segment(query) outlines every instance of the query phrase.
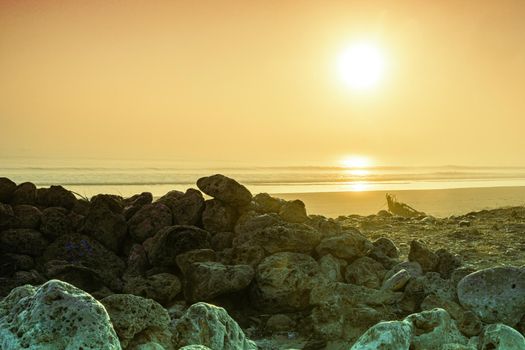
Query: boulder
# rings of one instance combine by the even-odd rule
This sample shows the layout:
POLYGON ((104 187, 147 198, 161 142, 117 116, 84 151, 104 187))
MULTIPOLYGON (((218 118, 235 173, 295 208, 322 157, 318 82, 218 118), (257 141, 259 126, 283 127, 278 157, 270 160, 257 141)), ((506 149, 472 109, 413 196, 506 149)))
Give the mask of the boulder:
POLYGON ((9 179, 5 177, 0 177, 0 203, 9 203, 11 200, 13 194, 17 187, 16 183, 9 179))
POLYGON ((300 200, 294 200, 292 201, 288 201, 284 203, 281 207, 279 211, 279 216, 284 220, 291 223, 302 223, 309 219, 306 212, 305 204, 300 200))
POLYGON ((223 251, 225 249, 232 248, 233 240, 233 233, 231 232, 219 232, 214 234, 211 238, 211 243, 212 249, 219 252, 219 251, 223 251))
POLYGON ((281 224, 269 226, 253 232, 247 232, 239 234, 233 241, 234 248, 241 245, 259 246, 263 248, 267 253, 271 254, 279 252, 287 252, 310 253, 319 243, 321 236, 319 232, 308 226, 303 224, 281 224))
POLYGON ((67 214, 66 209, 59 207, 50 207, 42 211, 40 230, 45 237, 51 241, 62 235, 68 234, 72 232, 72 223, 70 218, 67 214))
POLYGON ((219 200, 215 199, 205 200, 205 207, 202 213, 202 222, 204 229, 211 232, 232 231, 238 216, 237 212, 235 208, 219 200))
POLYGON ((255 282, 251 291, 251 300, 255 306, 266 311, 271 312, 294 311, 304 309, 309 305, 310 293, 311 289, 319 282, 321 278, 319 265, 312 257, 303 254, 286 252, 280 252, 267 257, 257 266, 255 277, 255 282))
POLYGON ((67 283, 56 280, 51 280, 37 288, 27 285, 15 289, 4 299, 0 303, 0 348, 7 350, 14 350, 26 348, 35 349, 57 349, 114 350, 121 349, 119 341, 104 307, 87 293, 67 283))
POLYGON ((210 235, 208 232, 193 226, 176 225, 163 228, 152 237, 147 244, 144 244, 149 261, 154 266, 162 266, 167 267, 176 266, 176 256, 188 251, 196 249, 206 249, 210 248, 210 235))
POLYGON ((139 244, 134 244, 130 249, 127 260, 126 265, 126 269, 122 278, 126 279, 130 277, 136 277, 144 275, 148 266, 148 261, 147 256, 145 250, 143 246, 139 244))
POLYGON ((512 326, 516 325, 525 314, 525 268, 510 267, 497 267, 481 270, 468 275, 459 282, 457 288, 457 295, 462 306, 472 311, 483 321, 489 323, 502 323, 512 326))
POLYGON ((173 343, 176 348, 192 345, 201 345, 209 347, 211 349, 236 350, 256 350, 257 346, 244 335, 244 333, 237 323, 229 316, 225 309, 206 303, 201 302, 191 305, 184 315, 179 319, 175 323, 173 331, 173 343))
POLYGON ((14 288, 28 284, 33 285, 39 285, 46 282, 46 279, 37 271, 32 269, 28 271, 17 271, 11 276, 7 278, 0 277, 0 297, 8 295, 14 288))
POLYGON ((378 288, 381 286, 384 276, 386 272, 382 264, 370 258, 365 256, 357 259, 347 266, 345 272, 345 278, 346 282, 353 284, 360 285, 370 288, 378 288))
POLYGON ((262 260, 266 257, 266 253, 264 249, 260 246, 255 244, 246 243, 241 245, 235 246, 231 250, 231 264, 249 265, 256 268, 262 260))
POLYGON ((221 295, 239 291, 247 287, 254 277, 254 271, 252 267, 248 265, 225 265, 215 262, 199 262, 191 264, 191 267, 185 271, 186 282, 185 287, 185 299, 190 302, 201 301, 209 301, 221 295))
POLYGON ((77 200, 73 193, 67 190, 61 186, 51 186, 48 188, 39 188, 37 191, 37 203, 42 206, 47 207, 62 207, 68 209, 68 210, 73 208, 77 200))
POLYGON ((8 253, 4 253, 0 255, 0 277, 7 277, 12 275, 17 271, 25 270, 27 271, 34 268, 34 260, 31 256, 18 254, 8 253))
POLYGON ((133 277, 126 279, 123 292, 127 294, 131 294, 154 300, 163 305, 169 305, 181 291, 181 283, 177 276, 167 273, 160 273, 145 277, 133 277))
POLYGON ((225 203, 232 205, 234 207, 242 207, 248 205, 252 199, 252 195, 248 189, 233 179, 232 179, 220 174, 210 176, 201 178, 197 180, 197 185, 200 190, 206 194, 225 203))
POLYGON ((11 229, 0 232, 0 251, 4 253, 12 253, 23 254, 33 256, 40 256, 45 249, 48 243, 41 233, 38 231, 30 229, 11 229))
POLYGON ((193 263, 202 262, 216 262, 216 256, 215 252, 211 249, 196 249, 180 254, 176 257, 176 261, 177 265, 182 273, 186 276, 186 272, 190 270, 193 263))
POLYGON ((477 316, 477 315, 470 311, 466 311, 461 314, 458 320, 459 322, 458 326, 460 331, 467 337, 471 337, 479 335, 483 328, 483 324, 477 316))
POLYGON ((201 217, 205 206, 205 202, 201 192, 195 189, 189 188, 185 193, 179 192, 170 192, 165 196, 160 198, 157 202, 167 205, 171 209, 174 224, 179 225, 199 225, 201 221, 201 217))
POLYGON ((104 287, 104 283, 103 279, 98 272, 93 269, 80 265, 61 260, 51 260, 45 264, 45 274, 48 279, 55 279, 63 281, 89 293, 93 293, 104 287))
POLYGON ((237 221, 234 228, 235 235, 248 235, 256 231, 267 228, 272 226, 283 225, 284 223, 278 215, 273 213, 267 214, 260 214, 253 211, 249 211, 242 214, 237 221))
POLYGON ((322 274, 327 280, 337 282, 343 282, 343 276, 342 274, 343 268, 347 266, 347 261, 333 257, 330 253, 321 257, 318 262, 320 267, 320 270, 322 274))
POLYGON ((386 280, 390 278, 402 270, 406 270, 411 278, 421 276, 423 273, 421 266, 416 262, 411 262, 405 261, 407 262, 402 262, 393 266, 390 270, 385 273, 384 279, 386 280))
POLYGON ((436 309, 425 311, 407 316, 404 320, 412 323, 414 331, 414 335, 412 340, 411 349, 416 350, 441 350, 444 345, 449 344, 456 344, 467 345, 468 339, 463 336, 458 329, 456 323, 445 310, 437 308, 436 309))
POLYGON ((124 349, 131 348, 150 342, 154 342, 166 349, 172 349, 171 338, 172 335, 169 329, 170 325, 170 318, 168 312, 159 304, 152 300, 129 294, 114 294, 102 299, 101 301, 110 317, 110 320, 120 340, 120 344, 124 349))
POLYGON ((253 203, 254 201, 256 211, 264 213, 279 213, 281 208, 284 203, 284 200, 270 196, 268 193, 259 193, 253 197, 253 203))
POLYGON ((148 192, 142 192, 142 193, 134 195, 128 198, 126 198, 121 201, 123 206, 123 213, 127 221, 140 210, 144 206, 152 203, 153 197, 152 193, 148 192))
POLYGON ((392 350, 409 350, 413 331, 411 323, 404 321, 389 321, 387 322, 381 322, 368 329, 357 341, 352 347, 351 350, 369 350, 373 349, 392 350))
POLYGON ((331 254, 335 257, 351 261, 357 258, 365 256, 373 247, 372 243, 364 236, 355 232, 350 232, 348 233, 344 233, 340 235, 323 239, 316 248, 317 253, 321 256, 327 254, 331 254))
POLYGON ((42 212, 36 207, 30 205, 23 204, 17 205, 13 207, 13 212, 17 219, 17 228, 36 229, 40 227, 41 222, 42 212))
POLYGON ((282 332, 289 331, 293 330, 295 326, 295 322, 288 316, 284 314, 277 314, 270 316, 266 322, 265 329, 271 333, 278 332, 282 332))
POLYGON ((148 238, 153 236, 163 227, 171 226, 172 222, 172 214, 169 208, 165 205, 161 203, 154 203, 152 204, 147 204, 141 207, 131 218, 128 222, 129 229, 129 233, 133 240, 138 243, 141 243, 148 238))
POLYGON ((525 340, 524 336, 514 329, 503 324, 498 323, 496 324, 492 324, 485 327, 480 337, 479 346, 479 350, 525 350, 525 340))
POLYGON ((25 182, 18 185, 16 189, 12 194, 11 203, 14 205, 26 204, 31 205, 35 205, 36 203, 37 188, 33 183, 29 182, 25 182))
POLYGON ((439 262, 439 257, 427 247, 425 243, 421 241, 417 240, 412 240, 410 246, 410 250, 408 256, 409 261, 414 262, 418 262, 422 268, 423 272, 435 271, 439 262))
POLYGON ((381 288, 386 290, 397 291, 403 289, 405 286, 409 281, 411 277, 410 273, 406 270, 405 269, 401 269, 396 273, 388 278, 385 278, 382 284, 381 288))
POLYGON ((341 224, 332 218, 327 218, 321 215, 309 215, 309 220, 305 223, 321 233, 323 237, 327 237, 336 236, 342 233, 343 231, 341 224))
POLYGON ((453 272, 462 265, 462 258, 458 255, 453 254, 445 249, 440 249, 435 252, 438 257, 438 262, 436 270, 442 277, 446 279, 450 278, 453 272))

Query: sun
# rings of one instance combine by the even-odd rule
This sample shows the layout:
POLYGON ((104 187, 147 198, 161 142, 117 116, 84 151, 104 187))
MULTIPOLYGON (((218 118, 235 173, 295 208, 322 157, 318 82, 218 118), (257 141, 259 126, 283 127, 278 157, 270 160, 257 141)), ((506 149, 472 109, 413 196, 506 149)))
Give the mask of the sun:
POLYGON ((351 88, 355 90, 367 90, 377 86, 379 82, 383 79, 385 71, 385 57, 384 53, 378 45, 371 41, 361 41, 353 44, 340 54, 338 61, 338 73, 341 80, 351 88))
POLYGON ((348 156, 350 157, 343 158, 340 162, 343 167, 349 169, 360 169, 369 167, 371 165, 371 161, 369 158, 362 156, 348 156))

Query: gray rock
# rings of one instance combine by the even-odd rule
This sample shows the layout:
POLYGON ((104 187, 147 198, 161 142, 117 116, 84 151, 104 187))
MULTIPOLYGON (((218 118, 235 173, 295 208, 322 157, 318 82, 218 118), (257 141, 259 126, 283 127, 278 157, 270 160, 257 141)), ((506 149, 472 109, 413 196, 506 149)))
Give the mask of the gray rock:
POLYGON ((13 212, 17 219, 17 228, 38 229, 40 226, 42 213, 38 208, 30 205, 20 204, 22 205, 17 205, 13 207, 13 212))
POLYGON ((3 203, 9 203, 11 200, 13 194, 17 187, 16 183, 9 179, 5 177, 0 177, 0 202, 3 203))
POLYGON ((216 256, 215 252, 211 249, 196 249, 180 254, 176 258, 176 262, 181 272, 185 275, 188 270, 190 270, 192 264, 199 262, 216 262, 216 256))
POLYGON ((202 223, 204 228, 208 231, 213 232, 232 231, 238 216, 236 209, 232 206, 220 201, 216 199, 205 200, 205 206, 204 210, 202 214, 202 223))
POLYGON ((172 225, 172 214, 169 208, 165 205, 161 203, 154 203, 142 206, 131 218, 128 222, 129 228, 129 233, 133 240, 138 243, 141 243, 148 238, 156 234, 160 229, 172 225))
POLYGON ((185 299, 190 302, 201 301, 209 301, 221 295, 239 291, 247 287, 254 277, 254 271, 252 267, 248 265, 225 265, 215 262, 198 262, 193 264, 185 272, 186 281, 185 288, 185 299))
POLYGON ((288 316, 284 314, 275 314, 270 317, 266 322, 265 329, 270 332, 280 332, 289 331, 293 330, 295 326, 295 322, 288 316))
POLYGON ((388 279, 397 273, 402 270, 406 270, 409 274, 411 278, 418 277, 422 275, 423 273, 421 266, 416 262, 403 262, 396 265, 386 272, 385 276, 385 280, 388 279))
POLYGON ((503 324, 489 324, 484 330, 480 337, 479 350, 525 350, 525 338, 516 330, 503 324))
POLYGON ((525 314, 525 269, 514 267, 495 267, 478 271, 466 276, 458 283, 457 292, 460 303, 466 308, 474 312, 483 321, 489 323, 502 323, 512 326, 516 325, 525 314))
POLYGON ((35 205, 36 203, 37 188, 33 183, 29 182, 25 182, 18 185, 16 189, 12 194, 11 203, 14 205, 26 204, 31 205, 35 205))
POLYGON ((190 306, 186 312, 180 319, 175 322, 173 333, 173 343, 176 348, 192 345, 201 345, 206 346, 212 349, 235 350, 256 350, 257 346, 244 335, 244 333, 237 323, 232 319, 224 309, 207 303, 200 302, 190 306))
POLYGON ((380 287, 386 271, 383 266, 383 265, 373 259, 365 256, 357 259, 347 266, 345 272, 345 278, 346 282, 353 284, 360 285, 370 288, 376 288, 376 289, 380 287))
POLYGON ((61 186, 51 186, 48 188, 39 188, 37 191, 37 203, 42 206, 47 207, 62 207, 68 209, 72 209, 77 201, 76 197, 72 193, 61 186))
POLYGON ((391 321, 387 322, 381 322, 366 331, 351 348, 351 350, 369 350, 373 349, 392 350, 407 350, 409 349, 412 336, 412 327, 411 323, 404 321, 391 321))
POLYGON ((306 212, 305 204, 300 200, 294 200, 292 201, 288 201, 283 204, 279 212, 279 216, 284 220, 291 223, 302 223, 309 219, 306 212))
POLYGON ((159 304, 152 300, 129 294, 114 294, 102 299, 101 301, 110 317, 110 320, 120 340, 121 346, 126 349, 150 342, 154 342, 166 349, 172 349, 171 339, 172 335, 169 329, 170 325, 170 318, 168 312, 159 304))
POLYGON ((211 245, 213 250, 218 251, 222 251, 225 249, 232 248, 233 239, 233 235, 234 236, 232 232, 219 232, 215 234, 214 234, 211 239, 211 245))
POLYGON ((13 253, 34 256, 40 256, 45 249, 48 243, 47 241, 39 231, 28 229, 11 229, 0 232, 0 251, 6 253, 13 253))
POLYGON ((403 289, 410 279, 411 277, 410 273, 406 270, 405 269, 401 269, 396 273, 383 281, 381 288, 386 290, 397 291, 403 289))
POLYGON ((348 233, 344 233, 340 235, 323 239, 316 248, 317 253, 320 255, 331 254, 335 257, 351 261, 357 258, 365 256, 373 247, 372 243, 364 236, 355 232, 348 233))
POLYGON ((71 285, 57 280, 51 280, 38 288, 27 285, 15 289, 4 299, 0 303, 0 348, 7 350, 15 350, 26 348, 38 350, 53 349, 61 349, 112 350, 121 349, 119 341, 104 307, 90 295, 71 285))
POLYGON ((174 224, 183 225, 198 225, 201 221, 202 213, 205 206, 205 201, 200 191, 190 188, 181 196, 174 200, 172 200, 166 203, 170 208, 172 212, 174 224))
POLYGON ((270 196, 268 193, 259 193, 253 197, 253 202, 254 200, 255 207, 258 212, 267 213, 279 213, 281 208, 284 203, 284 200, 270 196))
POLYGON ((40 230, 46 238, 52 241, 58 237, 62 235, 68 234, 72 232, 72 222, 65 209, 60 207, 50 207, 42 211, 40 230))
POLYGON ((182 287, 180 281, 177 276, 167 273, 160 273, 145 277, 132 277, 126 280, 123 290, 124 293, 145 297, 144 298, 152 299, 165 306, 170 304, 180 292, 182 287))
POLYGON ((408 257, 409 261, 418 262, 422 268, 423 272, 435 271, 439 262, 439 257, 427 247, 425 243, 421 241, 417 240, 413 240, 410 245, 410 249, 408 257))
POLYGON ((318 262, 320 267, 320 270, 323 276, 328 280, 336 282, 343 282, 343 277, 342 272, 343 268, 347 266, 347 262, 345 260, 336 258, 331 255, 332 254, 327 254, 320 258, 318 262))
POLYGON ((198 179, 197 185, 200 190, 210 196, 234 207, 241 207, 249 204, 252 199, 252 195, 248 189, 233 179, 232 179, 220 174, 210 176, 198 179))

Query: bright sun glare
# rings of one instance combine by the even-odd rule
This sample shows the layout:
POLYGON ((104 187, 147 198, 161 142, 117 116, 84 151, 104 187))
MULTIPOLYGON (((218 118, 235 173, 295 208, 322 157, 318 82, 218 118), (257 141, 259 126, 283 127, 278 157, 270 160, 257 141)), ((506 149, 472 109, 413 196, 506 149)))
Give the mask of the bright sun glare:
POLYGON ((385 63, 384 53, 375 43, 367 41, 364 41, 353 44, 340 55, 338 63, 338 73, 341 79, 351 88, 357 90, 366 90, 375 86, 380 82, 384 75, 385 63))
POLYGON ((341 160, 341 163, 343 167, 350 169, 361 168, 365 168, 370 166, 371 162, 369 158, 360 156, 351 156, 341 160))

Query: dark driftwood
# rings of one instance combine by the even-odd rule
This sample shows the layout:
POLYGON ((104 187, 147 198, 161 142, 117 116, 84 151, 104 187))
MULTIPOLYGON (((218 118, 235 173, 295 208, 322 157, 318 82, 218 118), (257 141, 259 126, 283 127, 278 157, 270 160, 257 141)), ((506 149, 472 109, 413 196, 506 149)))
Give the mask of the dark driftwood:
POLYGON ((391 195, 387 193, 386 198, 389 212, 395 215, 406 217, 412 217, 423 216, 426 214, 419 211, 404 203, 397 201, 396 195, 391 195))

